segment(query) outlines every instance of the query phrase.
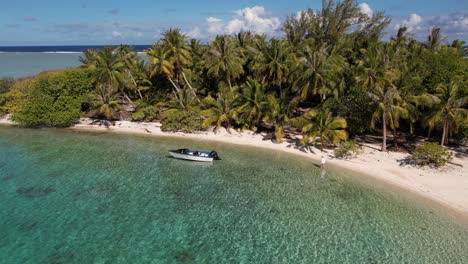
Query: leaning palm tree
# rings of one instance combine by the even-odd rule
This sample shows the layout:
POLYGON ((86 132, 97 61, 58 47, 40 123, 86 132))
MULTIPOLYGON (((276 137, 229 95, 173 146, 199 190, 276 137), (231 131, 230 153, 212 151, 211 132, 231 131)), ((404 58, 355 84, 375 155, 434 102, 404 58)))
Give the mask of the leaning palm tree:
POLYGON ((192 60, 192 56, 190 50, 190 46, 186 45, 188 41, 188 37, 184 34, 178 29, 170 29, 162 33, 161 43, 160 44, 168 53, 167 55, 172 63, 174 67, 174 73, 177 80, 178 80, 182 77, 184 68, 190 65, 192 60))
POLYGON ((93 67, 95 65, 96 61, 97 51, 94 49, 88 49, 83 52, 83 56, 80 56, 79 61, 83 64, 82 67, 89 68, 93 67))
POLYGON ((230 87, 220 84, 220 89, 215 98, 211 97, 210 95, 204 99, 202 103, 205 109, 201 113, 207 118, 203 121, 202 126, 203 128, 207 128, 213 125, 216 132, 223 125, 225 125, 229 133, 232 123, 233 119, 237 116, 238 112, 238 105, 240 97, 238 90, 236 86, 230 87))
POLYGON ((218 78, 224 81, 229 85, 230 89, 232 89, 232 81, 236 80, 244 71, 243 66, 244 60, 241 54, 240 49, 235 43, 231 36, 222 36, 217 36, 214 41, 210 42, 208 51, 204 57, 204 64, 209 73, 218 78))
POLYGON ((343 140, 347 140, 347 134, 345 130, 347 126, 347 123, 345 119, 341 117, 334 117, 329 109, 313 109, 307 112, 302 117, 293 118, 291 121, 292 125, 300 129, 303 135, 303 138, 300 144, 307 145, 311 140, 314 145, 318 137, 320 140, 320 149, 323 150, 325 143, 337 145, 343 140))
POLYGON ((126 45, 121 45, 114 49, 114 53, 118 54, 123 62, 126 64, 124 70, 127 77, 128 83, 124 86, 132 92, 136 93, 139 97, 139 99, 143 99, 143 94, 142 96, 141 90, 145 90, 151 84, 146 76, 146 68, 144 60, 140 57, 137 54, 133 47, 126 45))
POLYGON ((256 131, 259 124, 261 120, 265 113, 265 109, 268 103, 267 98, 266 89, 265 85, 257 81, 252 79, 248 79, 242 86, 242 99, 243 104, 239 108, 240 118, 244 120, 248 123, 249 128, 256 131))
POLYGON ((172 92, 176 100, 180 101, 182 100, 179 96, 182 90, 178 84, 177 85, 178 81, 174 79, 175 73, 175 67, 172 60, 169 56, 169 50, 162 46, 156 43, 153 43, 151 48, 145 51, 144 53, 148 58, 150 62, 151 66, 150 75, 151 77, 159 75, 164 77, 171 83, 172 87, 172 92))
POLYGON ((437 87, 435 96, 437 97, 438 103, 434 107, 432 113, 427 118, 423 120, 426 126, 428 126, 430 129, 437 125, 442 125, 443 132, 441 141, 441 145, 447 144, 449 137, 451 131, 456 130, 461 123, 468 118, 468 109, 464 108, 468 105, 468 96, 460 91, 458 82, 452 81, 449 85, 442 84, 437 87))

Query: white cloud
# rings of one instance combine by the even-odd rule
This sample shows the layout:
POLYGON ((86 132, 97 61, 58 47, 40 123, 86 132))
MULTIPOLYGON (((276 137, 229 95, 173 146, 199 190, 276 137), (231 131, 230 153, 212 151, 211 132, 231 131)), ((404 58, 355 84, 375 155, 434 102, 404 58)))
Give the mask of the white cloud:
POLYGON ((225 33, 226 31, 229 35, 230 34, 238 32, 245 30, 246 23, 242 20, 236 18, 229 21, 225 27, 225 33))
POLYGON ((208 28, 207 29, 208 33, 212 34, 216 34, 220 32, 222 32, 224 24, 223 23, 221 19, 213 17, 208 17, 206 20, 208 24, 208 28))
POLYGON ((409 26, 415 26, 419 25, 422 21, 422 17, 419 15, 414 13, 410 15, 408 19, 403 21, 403 24, 409 26))
POLYGON ((364 3, 360 3, 358 6, 361 12, 366 15, 370 17, 374 16, 373 15, 373 11, 369 5, 365 1, 364 3))
POLYGON ((191 38, 201 38, 203 36, 199 27, 197 26, 195 27, 190 31, 185 34, 187 35, 191 38))
POLYGON ((136 37, 140 38, 143 37, 143 33, 139 32, 137 32, 136 35, 136 37))
MULTIPOLYGON (((393 28, 395 30, 405 25, 415 38, 419 40, 426 40, 429 32, 434 27, 440 27, 443 34, 448 36, 448 42, 458 38, 466 41, 468 36, 468 15, 465 11, 456 12, 429 16, 421 16, 417 14, 410 14, 407 18, 394 19, 393 28)), ((395 34, 394 30, 391 34, 395 34)))
POLYGON ((218 18, 214 17, 209 17, 205 20, 209 23, 213 23, 222 22, 222 20, 218 18))
POLYGON ((421 24, 423 22, 423 18, 419 15, 415 13, 411 14, 410 14, 408 18, 403 20, 401 23, 397 23, 394 28, 396 30, 397 30, 401 27, 407 27, 408 32, 412 32, 417 31, 422 29, 421 24))
POLYGON ((116 38, 122 38, 123 36, 124 35, 120 32, 116 31, 112 31, 112 36, 116 38))
POLYGON ((208 23, 207 31, 209 35, 222 34, 231 34, 236 33, 242 31, 251 31, 262 34, 274 34, 280 28, 281 24, 279 17, 268 17, 268 13, 266 9, 262 6, 255 6, 253 7, 249 7, 233 11, 234 16, 230 20, 226 21, 215 17, 209 17, 206 19, 207 25, 208 23))

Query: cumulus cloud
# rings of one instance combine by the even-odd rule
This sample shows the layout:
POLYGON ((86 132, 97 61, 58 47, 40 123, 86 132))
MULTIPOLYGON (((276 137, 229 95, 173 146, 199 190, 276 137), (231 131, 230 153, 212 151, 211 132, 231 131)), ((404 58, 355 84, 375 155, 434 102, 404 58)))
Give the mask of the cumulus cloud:
POLYGON ((443 34, 448 36, 448 40, 451 41, 457 38, 466 41, 468 37, 468 13, 464 11, 460 12, 457 12, 442 14, 427 16, 421 16, 417 14, 410 14, 407 18, 394 19, 393 29, 396 30, 400 27, 406 26, 408 29, 416 39, 423 40, 427 39, 429 31, 434 27, 440 27, 443 34))
POLYGON ((364 2, 362 4, 361 2, 358 6, 361 12, 362 13, 370 17, 374 16, 373 15, 373 11, 369 5, 368 3, 364 2))
POLYGON ((423 18, 419 15, 415 13, 411 14, 410 14, 408 18, 407 18, 400 22, 402 23, 397 23, 394 27, 395 30, 397 30, 401 27, 407 27, 408 32, 413 32, 418 31, 422 29, 421 23, 423 22, 423 18))
POLYGON ((450 14, 429 17, 425 19, 426 23, 425 24, 427 28, 434 27, 440 27, 443 33, 449 36, 449 40, 458 39, 456 38, 466 41, 468 40, 468 12, 455 12, 450 14))
POLYGON ((410 15, 408 19, 403 21, 403 24, 409 26, 415 26, 419 25, 422 21, 422 17, 419 15, 414 13, 410 15))
POLYGON ((208 17, 206 20, 207 26, 206 32, 197 31, 197 27, 191 31, 193 31, 202 37, 207 37, 219 34, 232 34, 244 31, 251 31, 262 34, 274 35, 278 31, 281 25, 280 19, 277 17, 269 17, 266 9, 262 6, 256 6, 252 7, 248 7, 243 9, 236 10, 231 13, 233 15, 231 19, 225 20, 212 16, 208 17))
MULTIPOLYGON (((264 7, 260 6, 253 6, 255 7, 241 9, 233 12, 240 17, 236 19, 239 20, 232 24, 239 26, 241 24, 243 24, 241 30, 250 30, 254 31, 258 33, 272 33, 279 29, 281 23, 279 17, 271 17, 269 18, 265 17, 267 13, 264 7), (241 21, 242 23, 238 22, 241 21)), ((233 29, 238 29, 234 27, 233 29)))
POLYGON ((202 37, 201 29, 198 26, 194 28, 190 31, 185 33, 187 34, 185 35, 187 35, 191 38, 198 38, 202 37))

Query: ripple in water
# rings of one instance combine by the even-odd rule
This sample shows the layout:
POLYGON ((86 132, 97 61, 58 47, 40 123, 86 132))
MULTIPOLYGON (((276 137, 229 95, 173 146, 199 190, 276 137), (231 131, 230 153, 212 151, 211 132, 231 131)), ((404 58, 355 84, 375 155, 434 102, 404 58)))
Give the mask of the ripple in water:
POLYGON ((465 263, 468 258, 468 226, 451 219, 438 209, 403 197, 396 193, 382 193, 334 172, 324 175, 309 161, 302 158, 266 150, 241 147, 223 144, 167 138, 154 138, 112 134, 99 135, 57 130, 34 130, 0 127, 0 212, 0 262, 7 263, 351 263, 465 263), (206 149, 216 149, 224 159, 211 165, 179 161, 167 157, 167 150, 185 146, 206 149))

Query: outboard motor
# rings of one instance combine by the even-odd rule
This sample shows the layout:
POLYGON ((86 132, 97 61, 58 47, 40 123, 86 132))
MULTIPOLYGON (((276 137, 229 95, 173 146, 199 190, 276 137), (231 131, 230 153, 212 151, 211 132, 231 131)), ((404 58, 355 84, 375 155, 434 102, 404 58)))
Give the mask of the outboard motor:
POLYGON ((211 151, 209 155, 211 157, 215 160, 221 160, 221 158, 219 157, 217 152, 215 151, 211 151))

